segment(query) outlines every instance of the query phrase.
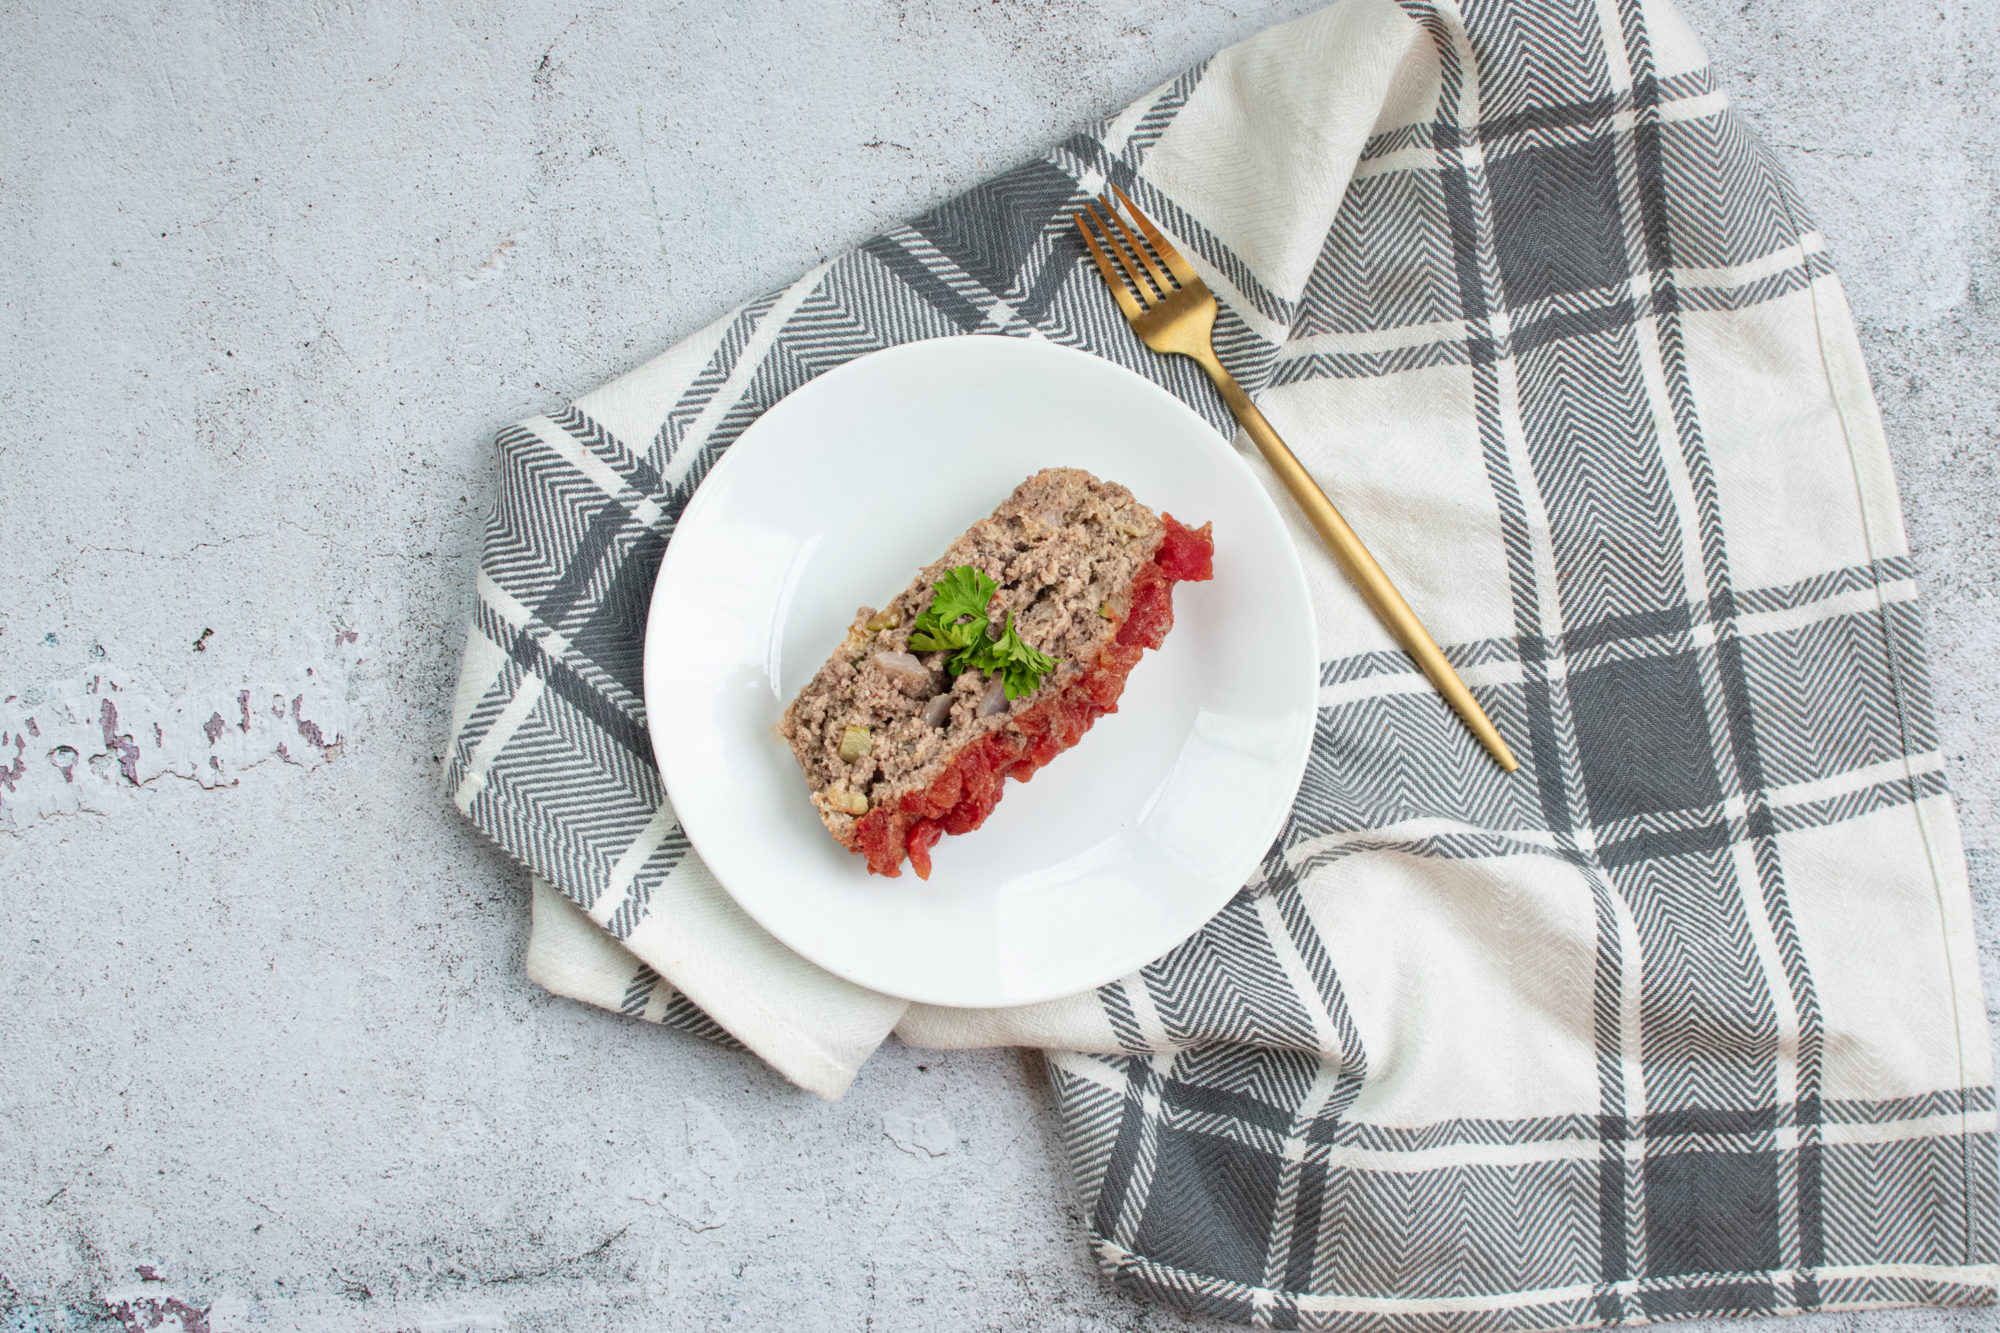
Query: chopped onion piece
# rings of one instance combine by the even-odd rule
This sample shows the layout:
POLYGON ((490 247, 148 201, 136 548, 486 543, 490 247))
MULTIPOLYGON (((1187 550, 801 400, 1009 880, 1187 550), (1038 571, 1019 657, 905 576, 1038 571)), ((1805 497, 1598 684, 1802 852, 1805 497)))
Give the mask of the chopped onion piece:
POLYGON ((907 652, 881 651, 872 654, 872 661, 887 674, 900 690, 911 695, 928 694, 932 687, 931 674, 917 657, 907 652))

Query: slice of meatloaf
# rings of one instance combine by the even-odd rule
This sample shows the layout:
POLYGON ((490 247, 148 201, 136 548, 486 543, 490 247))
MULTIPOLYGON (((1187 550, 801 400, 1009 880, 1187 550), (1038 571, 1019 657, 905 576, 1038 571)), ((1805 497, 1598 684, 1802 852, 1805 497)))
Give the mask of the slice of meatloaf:
POLYGON ((897 877, 906 855, 921 878, 929 878, 931 849, 943 834, 977 829, 998 802, 1004 777, 1023 780, 1078 741, 1100 715, 1115 711, 1128 674, 1147 648, 1157 648, 1173 624, 1172 585, 1212 578, 1210 526, 1193 530, 1140 504, 1126 488, 1075 469, 1047 469, 1027 479, 988 517, 977 522, 881 610, 860 607, 844 640, 786 710, 780 729, 802 767, 817 811, 833 837, 866 860, 870 872, 897 877), (954 676, 950 651, 912 652, 912 623, 932 605, 935 585, 960 566, 973 566, 999 585, 985 611, 997 639, 1009 618, 1022 643, 1058 660, 1030 691, 1010 700, 1001 680, 971 666, 954 676))

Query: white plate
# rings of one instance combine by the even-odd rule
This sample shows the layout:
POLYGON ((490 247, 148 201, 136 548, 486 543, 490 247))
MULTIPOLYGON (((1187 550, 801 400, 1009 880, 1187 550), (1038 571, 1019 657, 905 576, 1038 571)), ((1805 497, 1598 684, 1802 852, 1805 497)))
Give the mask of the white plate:
POLYGON ((1278 834, 1301 778, 1313 731, 1318 677, 1311 606, 1297 553, 1267 493, 1229 443, 1169 393, 1105 359, 1042 342, 965 336, 906 345, 865 356, 821 376, 769 409, 726 453, 689 503, 660 567, 645 640, 644 683, 651 736, 672 804, 696 851, 740 905, 776 937, 818 965, 876 991, 937 1004, 982 1008, 1036 1002, 1092 988, 1142 966, 1187 938, 1231 897, 1278 834), (877 878, 823 830, 792 754, 773 726, 841 639, 858 605, 880 606, 1033 471, 1059 465, 1085 468, 1191 525, 1214 522, 1215 580, 1175 588, 1176 628, 1133 672, 1119 709, 1029 783, 1008 782, 1004 799, 981 829, 938 844, 931 880, 877 878))

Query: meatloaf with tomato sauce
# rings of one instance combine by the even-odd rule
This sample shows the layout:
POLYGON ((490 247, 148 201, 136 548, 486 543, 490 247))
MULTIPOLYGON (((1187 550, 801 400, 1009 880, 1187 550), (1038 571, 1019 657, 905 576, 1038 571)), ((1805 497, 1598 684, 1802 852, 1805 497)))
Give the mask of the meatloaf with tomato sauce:
POLYGON ((1139 503, 1126 488, 1076 469, 1047 469, 1025 480, 989 517, 979 520, 884 608, 860 607, 843 641, 786 710, 780 728, 804 772, 814 805, 829 832, 877 874, 896 877, 905 858, 927 880, 933 847, 944 834, 976 830, 998 804, 1006 777, 1023 781, 1081 738, 1099 716, 1115 711, 1127 677, 1146 649, 1159 647, 1173 622, 1172 585, 1212 578, 1210 526, 1192 529, 1139 503), (929 609, 939 581, 968 565, 998 585, 986 610, 996 640, 1009 620, 1022 643, 1057 660, 1026 693, 1010 699, 998 671, 990 678, 975 666, 951 673, 951 652, 911 650, 912 622, 929 609))

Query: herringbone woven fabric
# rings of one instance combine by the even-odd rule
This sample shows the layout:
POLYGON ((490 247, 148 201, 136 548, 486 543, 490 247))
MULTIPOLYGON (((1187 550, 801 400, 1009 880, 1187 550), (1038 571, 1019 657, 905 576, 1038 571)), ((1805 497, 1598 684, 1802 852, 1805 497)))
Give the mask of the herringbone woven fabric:
POLYGON ((1351 0, 1232 49, 1052 152, 830 263, 562 413, 502 433, 502 493, 487 534, 447 781, 463 810, 537 874, 532 975, 562 992, 711 1036, 732 1034, 806 1085, 834 1096, 891 1026, 915 1043, 1042 1045, 1098 1259, 1114 1281, 1220 1316, 1275 1328, 1550 1329, 1701 1315, 1993 1301, 1996 1276, 1995 1102, 1962 855, 1930 715, 1915 587, 1881 429, 1840 287, 1788 181, 1715 87, 1697 42, 1662 0, 1351 0), (1315 749, 1294 813, 1254 881, 1186 945, 1097 993, 1007 1013, 908 1008, 819 974, 750 926, 691 855, 660 789, 644 730, 638 664, 649 585, 682 506, 723 449, 766 407, 828 367, 896 342, 973 333, 1046 338, 1091 349, 1158 381, 1226 432, 1231 424, 1193 367, 1146 353, 1114 311, 1066 219, 1108 180, 1126 190, 1194 259, 1221 298, 1220 353, 1369 539, 1524 762, 1501 775, 1379 631, 1301 525, 1324 658, 1315 749))

